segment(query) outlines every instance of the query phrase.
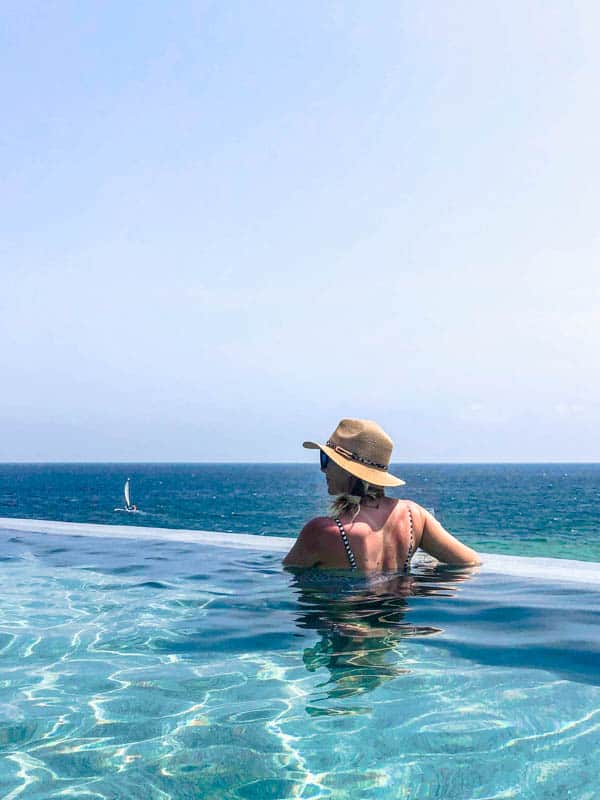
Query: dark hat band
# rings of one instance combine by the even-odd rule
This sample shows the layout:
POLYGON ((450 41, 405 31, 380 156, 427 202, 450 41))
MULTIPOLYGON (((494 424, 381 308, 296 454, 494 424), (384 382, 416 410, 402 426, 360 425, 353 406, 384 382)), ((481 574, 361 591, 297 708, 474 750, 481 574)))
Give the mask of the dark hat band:
POLYGON ((363 457, 352 451, 346 449, 334 443, 330 439, 325 444, 339 454, 347 458, 367 466, 373 467, 386 472, 388 469, 388 464, 379 464, 363 457))

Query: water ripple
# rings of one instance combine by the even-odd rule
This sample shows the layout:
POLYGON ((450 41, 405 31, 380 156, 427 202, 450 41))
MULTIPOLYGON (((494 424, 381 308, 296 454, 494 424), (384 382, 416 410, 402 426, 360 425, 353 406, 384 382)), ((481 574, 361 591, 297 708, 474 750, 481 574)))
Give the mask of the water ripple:
POLYGON ((357 797, 455 800, 514 797, 523 800, 563 797, 591 800, 600 780, 600 690, 597 669, 598 593, 529 583, 516 579, 432 571, 371 582, 340 575, 333 581, 283 573, 260 553, 232 558, 222 551, 210 553, 210 570, 163 546, 166 561, 142 563, 134 542, 118 552, 118 571, 87 552, 66 550, 70 566, 56 568, 56 543, 49 536, 43 547, 6 567, 0 604, 0 795, 11 800, 54 797, 137 798, 252 798, 279 797, 353 799, 357 797))

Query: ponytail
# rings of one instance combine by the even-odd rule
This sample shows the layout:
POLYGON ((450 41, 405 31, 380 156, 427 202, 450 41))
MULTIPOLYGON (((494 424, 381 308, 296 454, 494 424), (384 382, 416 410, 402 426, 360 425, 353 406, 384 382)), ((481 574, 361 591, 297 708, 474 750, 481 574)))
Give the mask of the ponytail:
POLYGON ((347 493, 339 494, 333 501, 330 507, 330 513, 335 519, 345 513, 352 513, 351 524, 353 524, 361 509, 361 502, 366 498, 375 500, 384 496, 384 492, 383 487, 373 486, 359 478, 355 478, 347 493))

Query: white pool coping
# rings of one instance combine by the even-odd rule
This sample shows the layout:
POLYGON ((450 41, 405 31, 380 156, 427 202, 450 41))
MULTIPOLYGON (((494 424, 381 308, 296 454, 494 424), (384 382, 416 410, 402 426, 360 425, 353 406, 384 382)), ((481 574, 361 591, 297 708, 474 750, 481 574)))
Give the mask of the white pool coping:
MULTIPOLYGON (((34 533, 102 538, 130 539, 139 541, 160 540, 204 544, 226 548, 285 553, 291 547, 292 539, 287 537, 263 536, 247 534, 137 526, 78 523, 32 519, 0 518, 0 534, 29 532, 34 533)), ((483 563, 481 571, 505 574, 518 577, 542 578, 546 580, 572 583, 600 585, 600 563, 563 559, 480 553, 483 563)))

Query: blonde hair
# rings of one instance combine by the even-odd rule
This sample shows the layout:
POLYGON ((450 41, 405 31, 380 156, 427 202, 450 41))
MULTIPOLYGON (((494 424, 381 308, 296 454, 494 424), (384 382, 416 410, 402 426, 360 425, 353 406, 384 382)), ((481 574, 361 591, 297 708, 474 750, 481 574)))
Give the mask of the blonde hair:
POLYGON ((361 494, 344 493, 337 495, 330 505, 330 513, 332 517, 336 518, 347 512, 352 514, 351 525, 353 524, 361 509, 361 502, 367 498, 376 500, 384 496, 384 491, 383 487, 372 485, 359 479, 359 485, 361 489, 361 494))

